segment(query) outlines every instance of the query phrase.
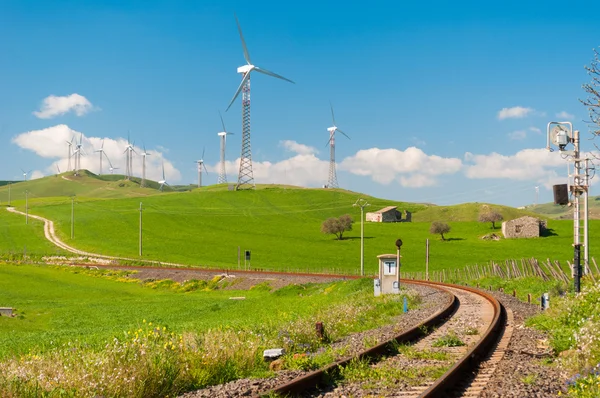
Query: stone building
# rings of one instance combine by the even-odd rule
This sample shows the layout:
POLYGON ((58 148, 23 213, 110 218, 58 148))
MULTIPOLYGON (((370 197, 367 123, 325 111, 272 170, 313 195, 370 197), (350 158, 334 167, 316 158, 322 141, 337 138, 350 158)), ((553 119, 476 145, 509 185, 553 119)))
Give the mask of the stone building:
POLYGON ((529 216, 526 216, 503 222, 502 225, 502 232, 505 238, 523 238, 540 237, 543 228, 545 228, 545 222, 543 222, 537 218, 529 216))
POLYGON ((404 220, 402 217, 402 213, 397 210, 397 206, 389 206, 374 212, 370 212, 366 213, 366 221, 375 222, 410 222, 412 217, 411 212, 404 210, 404 220))

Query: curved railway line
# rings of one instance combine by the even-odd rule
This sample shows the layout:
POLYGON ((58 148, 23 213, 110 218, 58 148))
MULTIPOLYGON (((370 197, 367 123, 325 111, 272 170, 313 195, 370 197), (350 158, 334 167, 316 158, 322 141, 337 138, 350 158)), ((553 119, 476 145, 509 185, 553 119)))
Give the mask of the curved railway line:
POLYGON ((435 339, 445 332, 445 326, 449 324, 456 318, 462 317, 480 321, 478 331, 465 346, 450 350, 455 362, 440 378, 431 383, 420 384, 407 390, 389 391, 391 397, 477 397, 485 387, 485 381, 493 372, 494 366, 501 358, 510 337, 505 331, 506 311, 499 301, 489 294, 469 287, 422 281, 404 281, 402 283, 427 285, 449 292, 453 298, 449 304, 418 325, 383 343, 350 357, 342 359, 323 368, 309 373, 284 384, 258 394, 254 397, 273 396, 312 396, 310 390, 318 391, 319 386, 326 385, 328 380, 342 368, 358 359, 376 361, 384 355, 393 344, 404 344, 418 342, 415 347, 421 349, 429 347, 435 339), (486 365, 485 372, 481 377, 477 377, 477 369, 483 361, 486 365), (437 328, 433 333, 427 334, 424 330, 431 330, 437 328))

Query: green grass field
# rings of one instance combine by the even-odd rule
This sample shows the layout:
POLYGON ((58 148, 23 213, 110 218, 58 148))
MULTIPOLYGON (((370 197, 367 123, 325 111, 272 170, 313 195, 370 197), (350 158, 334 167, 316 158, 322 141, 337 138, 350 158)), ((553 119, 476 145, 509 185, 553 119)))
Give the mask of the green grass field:
MULTIPOLYGON (((226 186, 211 186, 186 192, 159 193, 155 190, 128 187, 133 182, 105 181, 86 175, 74 181, 53 177, 23 183, 30 192, 29 204, 30 212, 52 219, 61 238, 76 248, 100 254, 138 258, 139 206, 143 203, 143 259, 209 267, 238 268, 238 249, 252 251, 251 268, 299 271, 358 272, 360 263, 360 210, 352 205, 361 194, 340 190, 289 188, 278 186, 263 186, 254 191, 228 191, 226 186), (346 233, 342 242, 320 232, 320 225, 326 218, 350 213, 356 221, 353 231, 346 233), (81 194, 76 196, 75 213, 75 239, 70 240, 71 198, 60 195, 66 185, 79 187, 81 194)), ((404 272, 423 270, 425 262, 425 240, 430 239, 430 266, 432 270, 456 268, 471 264, 525 257, 549 258, 563 262, 572 258, 572 220, 549 220, 550 235, 542 238, 486 241, 479 238, 490 232, 501 234, 499 228, 491 230, 491 225, 477 222, 478 213, 489 205, 473 203, 454 206, 430 206, 366 197, 371 204, 366 210, 375 210, 392 204, 413 212, 413 223, 365 223, 365 269, 368 274, 375 273, 377 266, 376 256, 383 253, 395 253, 395 240, 400 237, 404 243, 402 251, 404 272), (429 233, 430 222, 435 220, 448 222, 452 229, 446 242, 429 233)), ((531 213, 503 206, 489 206, 508 219, 531 213)), ((590 237, 600 232, 600 221, 590 221, 590 237)), ((11 247, 0 245, 5 252, 21 245, 13 236, 11 247)), ((16 198, 12 204, 24 211, 24 201, 16 198)), ((39 225, 31 225, 32 236, 40 236, 39 225)), ((595 240, 590 238, 590 253, 595 253, 595 240)), ((0 187, 0 195, 6 194, 6 187, 0 187)))
POLYGON ((284 324, 299 318, 308 317, 328 307, 334 307, 348 299, 348 295, 361 295, 367 301, 372 299, 372 284, 370 280, 339 282, 333 284, 283 288, 273 293, 267 288, 256 288, 244 291, 228 290, 201 290, 182 292, 166 288, 153 289, 136 281, 124 282, 125 278, 116 276, 111 279, 99 276, 100 271, 45 266, 15 265, 2 264, 0 268, 0 306, 10 306, 17 309, 18 318, 0 317, 0 357, 16 353, 22 353, 34 348, 44 351, 70 341, 84 342, 93 346, 104 342, 114 336, 121 336, 125 331, 137 329, 146 320, 178 332, 189 331, 197 332, 213 328, 256 329, 269 324, 284 324), (236 296, 244 296, 246 300, 230 300, 236 296))

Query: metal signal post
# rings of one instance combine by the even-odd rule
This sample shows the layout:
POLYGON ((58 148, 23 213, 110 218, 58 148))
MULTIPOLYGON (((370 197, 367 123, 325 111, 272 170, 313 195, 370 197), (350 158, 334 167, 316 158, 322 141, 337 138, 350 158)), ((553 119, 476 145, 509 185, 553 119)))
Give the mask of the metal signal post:
POLYGON ((580 279, 582 275, 589 272, 588 205, 589 173, 589 159, 582 159, 580 155, 580 145, 579 130, 573 130, 571 122, 549 122, 547 129, 547 149, 552 151, 550 144, 554 144, 568 159, 574 163, 573 175, 569 174, 570 191, 574 198, 573 204, 574 236, 574 262, 573 267, 574 287, 576 293, 580 292, 580 279), (584 249, 583 264, 582 266, 580 257, 581 245, 584 249), (566 146, 572 142, 574 149, 571 151, 566 150, 566 146), (583 210, 581 203, 583 197, 583 210))

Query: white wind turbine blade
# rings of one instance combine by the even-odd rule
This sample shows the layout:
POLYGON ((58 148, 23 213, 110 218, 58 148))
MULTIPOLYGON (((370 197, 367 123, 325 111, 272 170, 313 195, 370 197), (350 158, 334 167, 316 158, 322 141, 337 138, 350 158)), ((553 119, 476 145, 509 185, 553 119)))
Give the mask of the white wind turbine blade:
POLYGON ((336 131, 339 132, 345 136, 349 139, 351 138, 348 136, 348 135, 338 128, 336 128, 336 131))
POLYGON ((201 159, 203 160, 204 159, 205 151, 205 147, 203 147, 203 150, 201 159))
POLYGON ((223 120, 221 112, 219 110, 219 115, 222 123, 223 131, 223 132, 227 132, 226 128, 225 127, 224 120, 223 120))
POLYGON ((234 14, 239 33, 243 48, 244 56, 245 59, 250 66, 251 62, 248 50, 244 39, 239 21, 237 17, 238 16, 234 14))
POLYGON ((244 85, 249 78, 250 76, 250 72, 249 72, 245 74, 243 79, 238 88, 235 94, 229 104, 226 110, 226 113, 228 110, 239 95, 244 85))
POLYGON ((204 169, 206 174, 208 174, 208 171, 204 163, 202 163, 202 165, 204 169))
POLYGON ((330 107, 332 116, 333 126, 336 126, 336 124, 335 120, 333 107, 331 101, 330 102, 330 107))
POLYGON ((255 70, 258 72, 274 77, 287 81, 291 83, 295 84, 295 82, 289 79, 275 73, 259 67, 255 66, 254 69, 255 70))

